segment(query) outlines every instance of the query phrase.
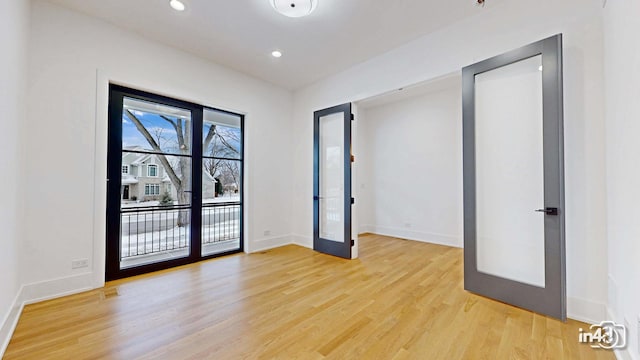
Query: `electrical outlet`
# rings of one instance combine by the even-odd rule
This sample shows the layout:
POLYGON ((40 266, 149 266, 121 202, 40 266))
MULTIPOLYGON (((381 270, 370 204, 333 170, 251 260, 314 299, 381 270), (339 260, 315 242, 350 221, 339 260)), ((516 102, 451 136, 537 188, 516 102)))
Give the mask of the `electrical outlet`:
POLYGON ((73 260, 71 265, 73 270, 74 269, 85 268, 89 266, 89 260, 87 259, 81 259, 77 260, 73 260))
POLYGON ((264 236, 269 236, 271 235, 271 231, 270 230, 266 230, 263 232, 264 236))

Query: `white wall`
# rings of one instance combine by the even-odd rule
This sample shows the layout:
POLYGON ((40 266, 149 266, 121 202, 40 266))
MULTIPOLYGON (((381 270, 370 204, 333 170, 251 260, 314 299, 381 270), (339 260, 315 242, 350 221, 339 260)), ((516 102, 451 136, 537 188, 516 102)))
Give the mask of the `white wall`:
POLYGON ((22 283, 26 284, 22 297, 31 300, 101 285, 104 275, 104 235, 106 159, 107 84, 109 80, 150 91, 225 109, 246 113, 246 248, 253 251, 290 242, 290 223, 291 204, 288 200, 291 186, 291 134, 290 129, 292 98, 291 92, 151 41, 101 21, 46 2, 36 1, 33 5, 30 50, 29 115, 24 137, 27 161, 24 187, 29 190, 20 195, 28 215, 23 245, 22 283), (89 269, 71 270, 71 260, 90 258, 89 269), (270 230, 271 237, 263 236, 265 230, 270 230))
POLYGON ((24 0, 0 1, 0 44, 2 44, 2 56, 0 56, 0 108, 2 112, 0 138, 0 190, 0 197, 2 204, 0 208, 0 283, 0 358, 4 350, 18 313, 16 300, 19 288, 19 246, 22 236, 20 222, 21 203, 24 195, 19 179, 23 169, 19 140, 21 129, 25 121, 24 94, 26 90, 27 74, 26 66, 29 14, 29 0, 24 0))
POLYGON ((536 2, 504 2, 483 14, 464 20, 381 55, 294 93, 294 187, 292 220, 296 243, 311 247, 312 221, 312 111, 341 103, 358 100, 457 71, 467 65, 558 33, 564 33, 565 87, 565 133, 567 266, 568 314, 573 318, 591 321, 604 319, 607 294, 607 266, 604 136, 601 1, 570 0, 562 1, 545 0, 536 2))
POLYGON ((616 0, 608 2, 604 12, 606 119, 607 189, 609 260, 609 310, 611 318, 620 323, 627 322, 630 327, 627 352, 634 359, 640 359, 639 326, 640 320, 640 195, 638 157, 640 153, 640 118, 637 104, 640 97, 640 44, 637 39, 640 32, 640 23, 637 18, 640 13, 640 2, 636 0, 616 0))
POLYGON ((360 106, 357 137, 359 142, 357 162, 360 166, 358 192, 360 232, 366 232, 462 247, 462 138, 461 90, 458 82, 456 87, 385 104, 364 108, 360 106))

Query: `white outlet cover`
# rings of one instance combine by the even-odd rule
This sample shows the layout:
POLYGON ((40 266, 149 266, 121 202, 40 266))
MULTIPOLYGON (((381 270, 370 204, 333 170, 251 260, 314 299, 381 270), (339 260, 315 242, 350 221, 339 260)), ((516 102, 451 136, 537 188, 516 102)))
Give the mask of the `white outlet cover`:
POLYGON ((76 260, 72 261, 72 269, 75 269, 88 267, 89 263, 89 260, 87 259, 82 259, 80 260, 76 260))

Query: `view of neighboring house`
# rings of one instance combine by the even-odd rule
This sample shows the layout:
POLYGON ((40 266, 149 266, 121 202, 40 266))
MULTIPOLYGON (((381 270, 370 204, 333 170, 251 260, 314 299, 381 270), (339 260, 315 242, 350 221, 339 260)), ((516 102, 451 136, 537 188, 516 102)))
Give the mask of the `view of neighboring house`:
MULTIPOLYGON (((123 201, 138 201, 142 202, 151 201, 158 201, 165 192, 169 193, 172 199, 177 199, 177 192, 160 161, 158 160, 157 155, 132 152, 123 152, 122 157, 122 170, 121 197, 123 201)), ((207 199, 216 197, 216 180, 212 177, 208 171, 203 171, 202 181, 203 193, 203 199, 207 199)), ((126 147, 125 150, 144 151, 145 149, 138 146, 126 147)))

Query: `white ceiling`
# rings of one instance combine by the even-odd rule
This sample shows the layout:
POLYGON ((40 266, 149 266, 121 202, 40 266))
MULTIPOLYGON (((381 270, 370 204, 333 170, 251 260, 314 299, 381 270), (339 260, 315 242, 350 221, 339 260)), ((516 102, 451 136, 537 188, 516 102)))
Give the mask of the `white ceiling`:
POLYGON ((184 0, 188 9, 181 14, 171 9, 167 0, 48 0, 53 2, 105 20, 159 42, 181 49, 217 63, 290 89, 296 89, 312 83, 466 17, 490 10, 492 0, 484 8, 476 6, 473 0, 320 0, 317 8, 310 16, 301 18, 288 18, 274 11, 269 0, 184 0), (273 49, 280 49, 284 55, 279 59, 272 58, 270 54, 273 49))

